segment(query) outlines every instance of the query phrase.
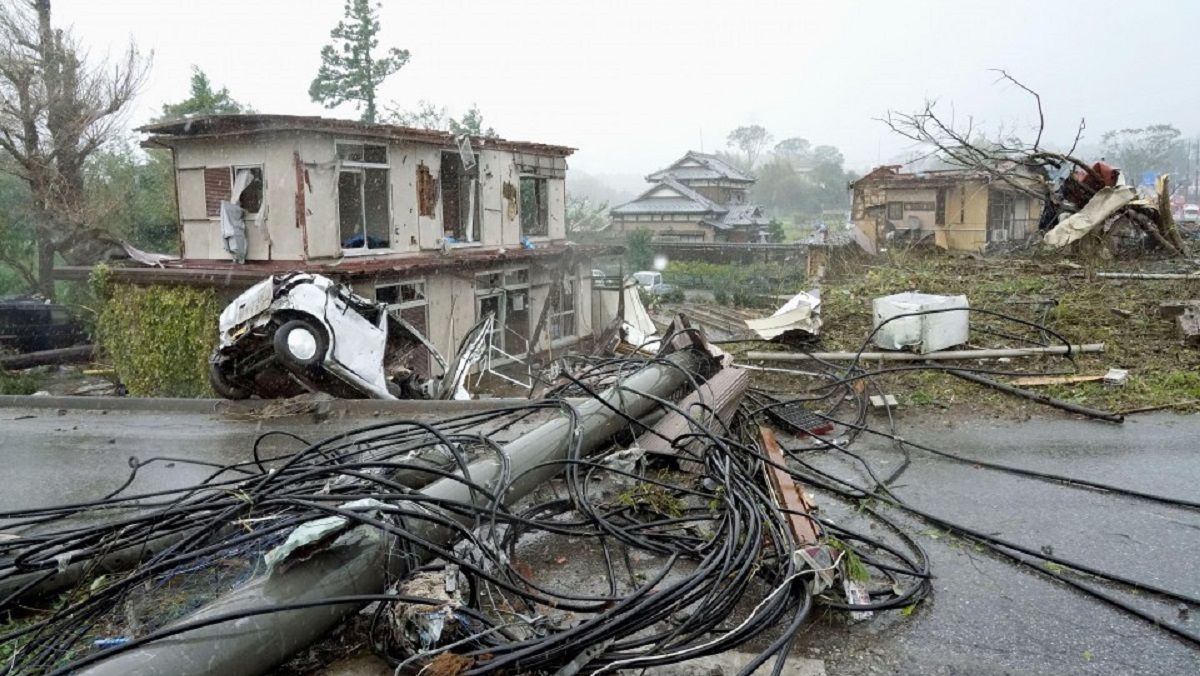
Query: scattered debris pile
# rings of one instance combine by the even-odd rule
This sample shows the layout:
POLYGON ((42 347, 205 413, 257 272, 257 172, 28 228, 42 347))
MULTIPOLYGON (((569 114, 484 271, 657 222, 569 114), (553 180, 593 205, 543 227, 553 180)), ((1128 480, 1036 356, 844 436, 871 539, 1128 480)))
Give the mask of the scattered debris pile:
POLYGON ((889 489, 919 453, 1080 488, 1197 509, 1200 503, 1172 500, 1111 485, 984 462, 903 439, 892 428, 871 429, 867 391, 877 374, 857 358, 846 366, 820 362, 804 374, 802 395, 786 399, 750 387, 745 372, 680 316, 663 335, 657 355, 571 357, 543 397, 522 406, 464 413, 437 422, 383 421, 266 459, 255 444, 253 460, 217 468, 204 483, 142 496, 122 488, 100 501, 0 513, 0 610, 13 618, 0 635, 10 673, 91 674, 198 673, 257 674, 272 670, 349 618, 366 616, 364 641, 398 673, 599 673, 666 665, 753 645, 760 649, 743 674, 772 662, 777 672, 817 609, 846 612, 853 621, 890 609, 911 609, 930 593, 931 570, 919 545, 894 517, 904 513, 1199 643, 1200 636, 1094 586, 1096 580, 1174 603, 1199 604, 1199 599, 1030 548, 910 506, 889 489), (848 450, 863 433, 889 438, 905 459, 884 471, 848 450), (562 565, 591 548, 600 564, 584 582, 533 569, 540 551, 562 565), (866 471, 838 477, 813 463, 819 456, 853 459, 866 471), (820 506, 839 500, 859 521, 833 521, 820 506))
POLYGON ((1155 198, 1140 199, 1137 190, 1125 183, 1120 170, 1104 162, 1077 166, 1065 161, 1048 169, 1048 194, 1038 227, 1045 230, 1044 242, 1052 247, 1064 247, 1095 233, 1095 240, 1107 244, 1101 250, 1109 254, 1118 247, 1113 245, 1121 239, 1141 240, 1143 236, 1171 255, 1188 256, 1189 248, 1172 218, 1168 177, 1160 176, 1157 181, 1155 198))

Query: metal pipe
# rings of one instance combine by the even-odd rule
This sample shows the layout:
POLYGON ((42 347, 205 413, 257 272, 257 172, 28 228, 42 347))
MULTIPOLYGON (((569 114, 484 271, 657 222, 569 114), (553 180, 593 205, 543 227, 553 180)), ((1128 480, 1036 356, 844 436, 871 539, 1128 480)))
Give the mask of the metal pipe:
POLYGON ((1094 353, 1104 352, 1106 346, 1102 343, 1039 347, 965 350, 941 351, 924 354, 905 352, 825 352, 807 353, 752 351, 740 355, 742 360, 759 361, 799 362, 819 360, 828 361, 901 361, 956 360, 1020 357, 1043 355, 1094 353))
MULTIPOLYGON (((93 665, 81 672, 95 676, 125 676, 139 674, 261 674, 270 670, 316 640, 343 619, 360 608, 359 604, 342 604, 252 616, 197 629, 121 653, 93 665)), ((395 554, 397 541, 368 526, 360 526, 356 542, 326 550, 284 571, 258 578, 221 597, 180 622, 187 623, 220 615, 292 603, 312 602, 331 597, 383 593, 389 572, 396 577, 407 571, 412 560, 395 554)), ((503 499, 508 505, 561 472, 561 465, 536 466, 566 457, 575 433, 582 453, 588 454, 611 443, 612 437, 628 427, 627 421, 594 398, 576 406, 578 429, 565 416, 552 419, 503 447, 514 475, 535 467, 514 483, 503 499)), ((636 392, 645 392, 661 398, 669 397, 689 382, 686 373, 697 371, 707 357, 693 350, 668 356, 669 363, 649 363, 600 395, 606 403, 639 420, 659 408, 657 402, 636 392)), ((426 486, 421 492, 430 497, 472 504, 485 500, 461 482, 447 477, 426 486)), ((454 531, 423 518, 420 506, 404 504, 414 515, 408 530, 426 541, 447 543, 454 531)), ((496 459, 486 458, 469 465, 471 479, 481 486, 496 481, 501 469, 496 459)))

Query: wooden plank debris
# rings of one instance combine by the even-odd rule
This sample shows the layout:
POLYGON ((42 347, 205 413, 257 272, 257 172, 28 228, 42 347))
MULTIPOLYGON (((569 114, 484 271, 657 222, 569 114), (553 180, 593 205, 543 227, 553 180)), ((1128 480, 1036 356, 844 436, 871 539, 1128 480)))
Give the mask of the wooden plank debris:
POLYGON ((1083 382, 1103 381, 1106 374, 1099 374, 1089 375, 1077 374, 1075 375, 1051 376, 1028 376, 1018 377, 1008 382, 1012 385, 1024 387, 1035 386, 1041 386, 1061 384, 1070 384, 1083 382))
POLYGON ((760 424, 759 429, 765 452, 773 464, 767 464, 765 468, 769 485, 773 488, 778 502, 787 512, 790 528, 798 546, 817 544, 819 540, 816 521, 808 516, 813 512, 813 506, 793 479, 782 467, 786 467, 786 459, 772 429, 760 424))

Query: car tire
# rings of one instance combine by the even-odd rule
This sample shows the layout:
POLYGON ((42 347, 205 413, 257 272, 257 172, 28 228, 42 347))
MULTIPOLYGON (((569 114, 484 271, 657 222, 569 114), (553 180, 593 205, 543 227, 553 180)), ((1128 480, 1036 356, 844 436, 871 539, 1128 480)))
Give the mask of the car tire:
POLYGON ((235 384, 221 371, 216 362, 210 362, 208 375, 210 384, 215 393, 222 398, 233 400, 241 400, 248 399, 252 394, 250 390, 235 384))
POLYGON ((328 344, 328 339, 323 329, 314 322, 302 319, 294 319, 286 322, 277 329, 273 338, 273 345, 276 356, 284 366, 294 371, 309 374, 319 371, 324 360, 328 344))

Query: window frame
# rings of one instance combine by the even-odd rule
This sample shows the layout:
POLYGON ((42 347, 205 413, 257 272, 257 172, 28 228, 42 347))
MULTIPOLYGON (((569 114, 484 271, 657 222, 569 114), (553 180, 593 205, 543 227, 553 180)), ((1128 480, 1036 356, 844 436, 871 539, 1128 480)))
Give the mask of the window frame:
POLYGON ((532 174, 521 174, 518 178, 519 230, 522 238, 537 239, 549 239, 550 235, 549 225, 550 221, 549 183, 550 179, 544 176, 532 174), (540 186, 535 192, 535 196, 538 206, 538 221, 537 225, 540 232, 532 233, 526 232, 524 201, 523 193, 527 180, 536 186, 540 186))
MULTIPOLYGON (((549 338, 551 345, 559 344, 563 341, 577 337, 578 333, 578 293, 579 285, 577 279, 564 277, 561 281, 559 298, 561 304, 561 299, 565 296, 570 299, 570 309, 564 310, 561 305, 553 305, 547 318, 549 338), (571 332, 564 332, 561 323, 566 316, 570 318, 571 332)), ((548 298, 547 303, 552 299, 548 298)))
POLYGON ((394 203, 392 196, 392 168, 390 163, 391 155, 389 144, 370 141, 341 138, 333 139, 336 178, 335 183, 335 229, 338 234, 338 246, 343 256, 353 256, 385 254, 396 252, 393 247, 394 203), (363 247, 343 247, 340 217, 341 193, 340 184, 342 170, 350 170, 355 173, 361 173, 363 177, 361 203, 364 210, 363 235, 363 247), (382 170, 386 171, 387 225, 388 243, 386 247, 372 248, 368 246, 365 217, 366 202, 365 197, 367 169, 382 170), (385 161, 381 163, 341 159, 338 149, 343 146, 363 146, 363 156, 366 157, 366 146, 383 147, 385 161))
POLYGON ((900 220, 904 219, 904 202, 900 201, 888 201, 886 208, 886 218, 891 221, 900 220))
MULTIPOLYGON (((394 287, 399 288, 409 286, 420 288, 419 297, 411 300, 401 300, 398 302, 386 302, 388 310, 400 310, 421 307, 427 307, 429 304, 427 280, 423 278, 411 279, 380 284, 376 284, 376 298, 378 301, 378 291, 382 288, 390 288, 394 287)), ((399 292, 398 297, 403 298, 403 293, 399 292)))

